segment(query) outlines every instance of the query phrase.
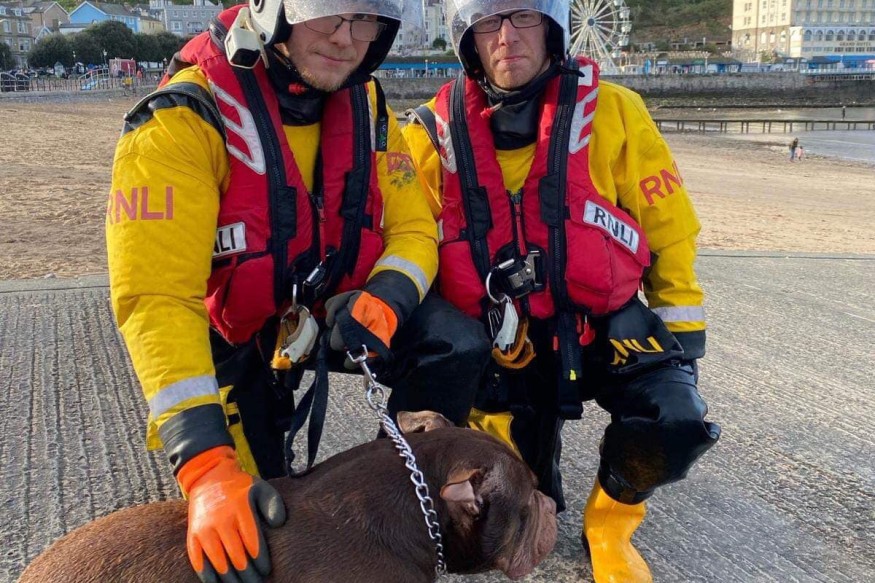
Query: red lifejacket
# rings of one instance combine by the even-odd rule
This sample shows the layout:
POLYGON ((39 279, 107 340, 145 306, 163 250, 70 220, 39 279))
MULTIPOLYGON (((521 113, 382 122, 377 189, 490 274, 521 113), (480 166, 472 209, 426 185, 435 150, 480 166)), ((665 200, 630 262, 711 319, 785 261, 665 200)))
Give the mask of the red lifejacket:
POLYGON ((286 308, 294 290, 304 291, 306 277, 322 266, 327 274, 313 302, 328 294, 360 288, 383 252, 382 229, 382 196, 378 183, 375 149, 385 149, 385 101, 379 89, 376 122, 372 118, 366 83, 335 92, 327 100, 321 122, 320 153, 312 193, 307 190, 283 130, 279 104, 261 59, 253 70, 230 66, 223 49, 222 39, 242 5, 223 11, 211 27, 188 43, 177 56, 179 61, 198 65, 208 79, 224 130, 230 165, 230 183, 221 198, 211 276, 208 281, 206 303, 212 325, 231 343, 245 342, 272 317, 286 308))
POLYGON ((439 283, 441 295, 471 316, 482 317, 489 303, 484 282, 500 263, 538 253, 545 272, 538 288, 516 301, 519 308, 537 318, 547 318, 562 310, 601 316, 619 308, 636 295, 644 269, 651 261, 644 233, 631 216, 598 194, 589 172, 589 144, 598 91, 598 67, 591 61, 584 59, 566 64, 580 73, 563 72, 549 81, 543 93, 534 159, 521 193, 510 193, 506 190, 488 119, 489 106, 485 92, 472 79, 457 80, 442 87, 436 98, 437 139, 443 168, 443 207, 438 221, 441 230, 439 283))

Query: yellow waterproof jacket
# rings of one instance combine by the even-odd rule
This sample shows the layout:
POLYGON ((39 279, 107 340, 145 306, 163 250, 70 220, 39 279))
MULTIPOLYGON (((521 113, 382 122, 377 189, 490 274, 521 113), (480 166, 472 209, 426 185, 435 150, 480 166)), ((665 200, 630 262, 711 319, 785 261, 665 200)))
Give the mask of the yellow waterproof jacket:
MULTIPOLYGON (((200 406, 221 404, 210 348, 209 321, 204 300, 211 268, 221 197, 229 184, 229 159, 220 129, 201 103, 182 94, 159 99, 127 121, 116 150, 106 218, 106 227, 112 306, 151 411, 147 437, 149 448, 161 447, 157 430, 176 415, 200 406)), ((389 114, 388 151, 376 153, 378 178, 384 201, 383 235, 385 251, 368 278, 388 271, 414 284, 421 302, 437 271, 437 235, 435 223, 416 179, 409 153, 394 115, 389 114)), ((307 126, 283 126, 306 186, 311 189, 320 133, 319 123, 307 126)), ((193 66, 176 73, 169 85, 192 82, 209 93, 208 81, 198 67, 193 66)), ((376 112, 375 92, 370 90, 371 110, 376 112)))
MULTIPOLYGON (((598 102, 594 117, 589 160, 592 180, 601 196, 628 212, 644 230, 655 260, 646 275, 644 290, 650 308, 659 315, 682 344, 687 358, 699 358, 704 354, 705 328, 702 291, 697 281, 693 267, 696 255, 696 238, 701 228, 682 178, 670 150, 650 117, 640 96, 628 89, 600 80, 598 102)), ((440 158, 424 128, 417 123, 410 123, 403 130, 433 214, 439 216, 442 202, 442 168, 440 158)), ((516 192, 522 187, 532 165, 535 144, 514 150, 497 150, 497 156, 508 192, 516 192)), ((425 105, 435 111, 434 99, 425 105)))

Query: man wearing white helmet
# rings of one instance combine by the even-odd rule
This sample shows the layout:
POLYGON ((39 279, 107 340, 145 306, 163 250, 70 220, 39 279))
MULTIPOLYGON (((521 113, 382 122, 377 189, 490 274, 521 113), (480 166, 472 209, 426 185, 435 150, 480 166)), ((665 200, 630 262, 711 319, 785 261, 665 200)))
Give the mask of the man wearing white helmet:
POLYGON ((568 0, 446 0, 446 17, 465 75, 443 87, 432 101, 410 112, 412 122, 403 130, 438 223, 440 266, 436 287, 443 297, 487 326, 494 343, 492 357, 468 423, 498 436, 519 452, 538 476, 540 487, 564 507, 559 468, 563 421, 582 418, 582 402, 594 400, 612 416, 600 445, 600 468, 584 512, 583 541, 589 551, 597 583, 651 581, 648 565, 631 544, 631 536, 645 517, 645 500, 660 486, 683 478, 696 459, 718 440, 720 427, 704 420, 708 408, 698 393, 696 360, 705 354, 705 327, 702 296, 693 268, 699 224, 675 162, 637 94, 599 79, 598 66, 589 59, 567 59, 569 7, 568 0), (647 305, 637 298, 642 283, 647 305))
POLYGON ((161 87, 129 111, 116 153, 106 220, 112 306, 149 405, 148 447, 165 449, 183 494, 189 499, 188 556, 202 581, 259 581, 271 570, 261 520, 274 527, 286 521, 282 500, 265 479, 292 472, 291 439, 310 413, 308 466, 313 463, 327 404, 327 370, 344 370, 345 348, 357 353, 366 345, 384 381, 394 387, 389 411, 432 409, 463 425, 490 346, 479 327, 445 301, 427 293, 437 270, 437 232, 397 123, 371 74, 386 56, 399 26, 403 0, 255 0, 222 12, 208 30, 190 41, 175 57, 161 87), (305 397, 293 397, 305 368, 315 369, 315 380, 305 397))

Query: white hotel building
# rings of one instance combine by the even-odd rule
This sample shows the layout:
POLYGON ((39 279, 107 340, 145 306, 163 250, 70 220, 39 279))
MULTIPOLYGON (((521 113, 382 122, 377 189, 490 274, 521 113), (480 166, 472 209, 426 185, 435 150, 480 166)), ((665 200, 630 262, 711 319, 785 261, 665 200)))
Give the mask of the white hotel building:
POLYGON ((859 61, 869 57, 875 60, 875 0, 733 0, 732 33, 733 48, 739 58, 749 61, 756 61, 763 52, 785 58, 840 57, 847 62, 859 61))

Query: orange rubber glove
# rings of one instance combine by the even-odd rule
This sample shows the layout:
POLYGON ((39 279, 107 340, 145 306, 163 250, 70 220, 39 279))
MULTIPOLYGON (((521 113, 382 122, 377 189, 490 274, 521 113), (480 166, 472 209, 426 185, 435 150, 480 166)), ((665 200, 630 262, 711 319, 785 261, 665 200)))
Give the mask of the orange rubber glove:
POLYGON ((286 521, 286 513, 282 498, 276 490, 266 482, 242 471, 233 448, 226 446, 219 446, 202 452, 184 464, 177 473, 178 484, 189 499, 187 550, 192 566, 203 583, 257 583, 268 575, 271 569, 269 551, 258 517, 262 517, 270 527, 279 527, 286 521))
POLYGON ((389 359, 389 346, 398 326, 398 317, 392 308, 381 299, 365 291, 353 291, 336 295, 326 302, 326 324, 331 330, 330 345, 333 350, 347 349, 356 354, 360 353, 362 344, 369 348, 369 356, 379 356, 385 359, 389 359))

